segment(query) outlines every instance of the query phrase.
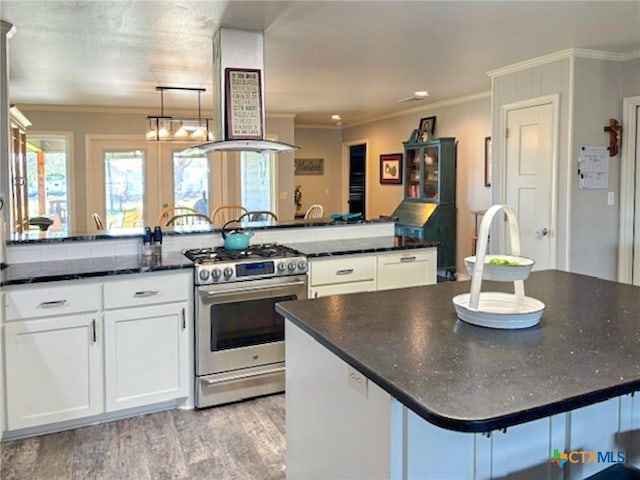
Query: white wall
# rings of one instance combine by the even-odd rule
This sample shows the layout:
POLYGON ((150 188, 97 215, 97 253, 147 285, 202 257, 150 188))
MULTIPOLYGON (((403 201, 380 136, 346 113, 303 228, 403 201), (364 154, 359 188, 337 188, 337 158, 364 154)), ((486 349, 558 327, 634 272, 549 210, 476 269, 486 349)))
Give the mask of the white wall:
MULTIPOLYGON (((574 52, 540 64, 498 75, 493 80, 492 103, 493 119, 493 142, 494 160, 504 144, 504 133, 498 131, 498 119, 503 105, 522 100, 559 93, 558 191, 557 268, 616 280, 617 265, 620 177, 620 156, 610 157, 609 188, 602 190, 578 190, 577 165, 578 148, 582 145, 608 146, 609 135, 602 130, 610 118, 621 120, 622 98, 640 93, 640 60, 636 59, 623 62, 593 58, 589 53, 574 52), (607 205, 607 192, 614 192, 615 206, 607 205)), ((499 182, 494 182, 493 203, 499 202, 502 196, 499 182)), ((496 161, 493 166, 494 178, 501 176, 500 163, 496 161)))
MULTIPOLYGON (((619 233, 620 153, 613 157, 609 157, 609 181, 607 189, 587 190, 578 189, 578 175, 572 175, 571 216, 570 269, 574 272, 603 277, 614 281, 617 277, 617 252, 619 233), (615 205, 607 205, 608 192, 614 192, 615 205)), ((574 65, 573 149, 569 154, 570 165, 576 166, 580 146, 609 146, 609 134, 602 130, 611 117, 621 122, 622 101, 621 92, 621 62, 580 58, 576 58, 574 65)))
POLYGON ((404 153, 403 142, 408 140, 413 130, 418 127, 420 118, 436 115, 435 135, 441 137, 456 137, 458 141, 457 152, 457 179, 456 183, 457 227, 456 260, 457 271, 465 273, 463 258, 471 254, 471 238, 473 234, 474 218, 469 212, 473 210, 487 209, 491 204, 491 189, 484 186, 484 138, 491 135, 491 100, 489 94, 482 94, 468 99, 441 103, 426 107, 425 110, 361 125, 345 128, 343 136, 344 143, 368 138, 369 144, 367 172, 368 218, 376 218, 380 215, 390 215, 403 199, 403 190, 401 185, 381 185, 379 181, 379 158, 381 154, 396 153, 404 153))
POLYGON ((559 93, 559 133, 557 182, 558 188, 556 192, 558 198, 557 225, 556 237, 557 241, 557 268, 566 269, 568 264, 568 258, 566 250, 563 246, 567 243, 568 202, 567 173, 570 143, 570 128, 571 64, 570 58, 565 58, 498 76, 493 79, 492 98, 493 125, 492 129, 493 169, 492 203, 503 203, 503 194, 501 178, 503 174, 498 156, 504 146, 505 133, 499 131, 499 122, 502 106, 519 101, 559 93))
POLYGON ((324 175, 302 175, 294 176, 294 185, 301 185, 302 199, 302 206, 299 213, 304 213, 312 204, 322 204, 326 215, 333 212, 342 213, 341 198, 342 187, 341 170, 341 155, 342 129, 334 127, 329 128, 305 127, 295 127, 296 144, 302 148, 295 153, 295 157, 303 159, 316 158, 323 158, 324 175))

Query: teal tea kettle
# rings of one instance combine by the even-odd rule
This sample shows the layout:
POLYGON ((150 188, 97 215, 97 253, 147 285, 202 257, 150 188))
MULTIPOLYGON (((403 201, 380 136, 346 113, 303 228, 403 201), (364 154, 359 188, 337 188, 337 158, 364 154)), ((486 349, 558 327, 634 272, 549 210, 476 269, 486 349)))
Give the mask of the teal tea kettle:
POLYGON ((249 241, 254 234, 254 232, 247 232, 245 233, 238 230, 225 231, 225 229, 229 224, 238 222, 238 219, 234 219, 224 224, 222 228, 222 236, 224 240, 224 248, 230 250, 243 250, 247 249, 249 245, 249 241))

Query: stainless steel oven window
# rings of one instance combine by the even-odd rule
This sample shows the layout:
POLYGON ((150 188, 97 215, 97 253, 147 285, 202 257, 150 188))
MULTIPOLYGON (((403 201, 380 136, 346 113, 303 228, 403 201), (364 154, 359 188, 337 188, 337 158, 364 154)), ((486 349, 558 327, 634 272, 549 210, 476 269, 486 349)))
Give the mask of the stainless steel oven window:
POLYGON ((275 303, 297 299, 296 295, 284 295, 281 296, 216 304, 210 306, 211 331, 210 344, 211 351, 217 351, 278 341, 284 340, 284 318, 275 311, 275 303))

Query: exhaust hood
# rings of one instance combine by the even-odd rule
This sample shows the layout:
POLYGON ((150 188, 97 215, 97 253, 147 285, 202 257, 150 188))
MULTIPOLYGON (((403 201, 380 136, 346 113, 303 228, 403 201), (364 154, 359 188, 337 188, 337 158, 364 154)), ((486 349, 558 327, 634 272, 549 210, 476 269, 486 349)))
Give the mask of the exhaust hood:
POLYGON ((214 106, 213 125, 214 141, 187 149, 187 151, 209 152, 214 151, 243 151, 279 153, 293 151, 300 147, 284 143, 265 139, 265 122, 264 77, 262 73, 264 68, 264 32, 258 31, 231 29, 223 27, 218 30, 213 39, 213 86, 214 106))

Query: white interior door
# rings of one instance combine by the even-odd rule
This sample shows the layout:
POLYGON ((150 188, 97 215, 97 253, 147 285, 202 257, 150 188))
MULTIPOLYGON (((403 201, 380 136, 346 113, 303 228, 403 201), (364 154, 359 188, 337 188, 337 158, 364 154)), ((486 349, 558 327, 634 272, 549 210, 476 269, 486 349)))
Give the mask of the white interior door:
POLYGON ((506 186, 506 204, 515 210, 519 224, 521 248, 521 254, 535 260, 534 269, 540 270, 555 268, 553 250, 555 239, 552 222, 553 195, 552 182, 554 173, 553 156, 553 106, 550 102, 540 105, 530 106, 507 111, 507 127, 505 172, 506 186))

